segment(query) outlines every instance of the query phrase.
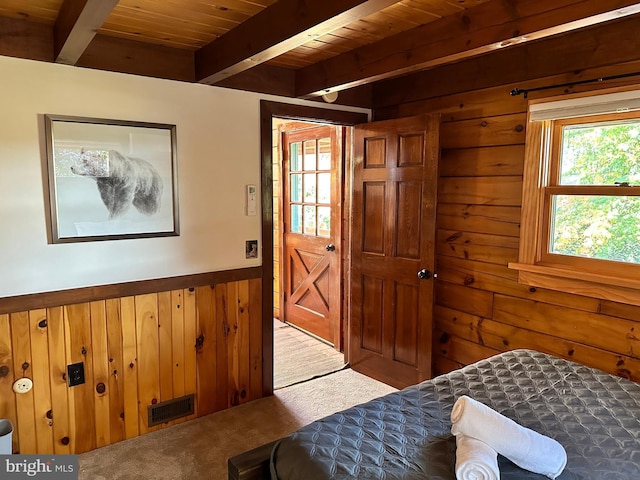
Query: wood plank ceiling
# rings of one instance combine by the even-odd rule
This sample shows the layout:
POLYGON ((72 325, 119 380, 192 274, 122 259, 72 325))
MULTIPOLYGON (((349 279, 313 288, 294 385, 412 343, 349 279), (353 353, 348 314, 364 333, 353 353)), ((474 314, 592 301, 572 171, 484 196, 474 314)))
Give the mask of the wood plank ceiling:
POLYGON ((630 0, 233 0, 0 0, 0 54, 94 68, 308 98, 332 91, 342 91, 508 48, 515 48, 529 42, 638 14, 640 3, 630 0))

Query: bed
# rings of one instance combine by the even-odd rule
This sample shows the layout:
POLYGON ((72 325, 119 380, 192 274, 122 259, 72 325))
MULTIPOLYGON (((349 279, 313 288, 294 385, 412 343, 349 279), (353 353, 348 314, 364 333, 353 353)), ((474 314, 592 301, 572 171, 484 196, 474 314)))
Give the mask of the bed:
MULTIPOLYGON (((315 421, 268 447, 270 454, 268 465, 272 480, 309 480, 334 478, 455 480, 456 441, 451 432, 450 410, 458 397, 466 395, 483 403, 520 424, 557 440, 566 450, 568 463, 558 480, 640 479, 640 384, 566 360, 531 350, 514 350, 478 362, 463 368, 315 421)), ((525 480, 547 478, 519 468, 503 457, 499 457, 501 480, 525 480)))

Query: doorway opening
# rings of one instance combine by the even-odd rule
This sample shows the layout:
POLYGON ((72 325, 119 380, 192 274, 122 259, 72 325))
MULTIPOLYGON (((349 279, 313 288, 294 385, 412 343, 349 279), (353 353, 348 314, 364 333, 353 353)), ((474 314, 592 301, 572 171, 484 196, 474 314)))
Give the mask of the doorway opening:
MULTIPOLYGON (((273 395, 274 379, 274 266, 274 240, 276 236, 274 232, 274 183, 273 179, 274 161, 278 154, 273 141, 274 133, 273 118, 332 125, 349 126, 365 123, 369 120, 369 113, 338 110, 262 100, 260 104, 261 165, 262 231, 262 350, 263 396, 273 395)), ((345 361, 348 362, 349 322, 344 327, 343 344, 341 348, 346 355, 345 361)), ((349 291, 349 275, 346 270, 342 279, 343 291, 349 291)), ((347 175, 343 180, 343 191, 350 193, 350 179, 347 175)), ((349 137, 343 141, 346 146, 351 144, 351 128, 345 128, 349 137)), ((344 245, 347 251, 348 240, 344 245)), ((344 171, 350 171, 348 165, 344 171)), ((347 157, 346 163, 352 161, 347 157)), ((318 171, 308 173, 324 173, 318 171)), ((348 206, 344 209, 349 212, 348 206)))
POLYGON ((343 253, 345 247, 342 234, 344 197, 343 184, 345 161, 344 126, 274 117, 272 121, 273 140, 273 244, 274 390, 329 374, 345 368, 343 333, 343 253))

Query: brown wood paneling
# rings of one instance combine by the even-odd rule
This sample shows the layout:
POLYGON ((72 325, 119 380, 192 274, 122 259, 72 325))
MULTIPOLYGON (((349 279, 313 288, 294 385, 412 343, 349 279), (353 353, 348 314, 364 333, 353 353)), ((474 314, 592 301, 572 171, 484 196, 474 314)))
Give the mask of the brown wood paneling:
MULTIPOLYGON (((15 377, 14 381, 23 377, 33 379, 32 360, 32 355, 30 341, 29 312, 18 312, 10 315, 12 347, 15 377)), ((35 418, 34 392, 32 388, 29 392, 17 395, 13 394, 16 401, 16 413, 17 425, 20 431, 19 453, 24 454, 32 454, 37 453, 37 440, 35 418)))
POLYGON ((142 434, 159 429, 160 426, 148 427, 148 406, 157 403, 160 397, 160 372, 158 326, 158 294, 148 294, 135 297, 136 326, 138 378, 138 398, 139 406, 138 410, 139 420, 138 420, 140 432, 142 434))
POLYGON ((507 146, 455 149, 444 149, 441 154, 441 161, 439 167, 439 173, 441 177, 474 176, 483 176, 522 175, 523 171, 524 145, 508 145, 507 146))
MULTIPOLYGON (((165 323, 170 323, 170 328, 171 334, 169 335, 170 343, 166 338, 160 345, 164 344, 164 349, 165 353, 161 352, 160 362, 167 364, 164 369, 164 375, 161 374, 161 391, 162 401, 178 398, 186 395, 185 370, 185 311, 183 299, 184 292, 181 290, 175 290, 170 292, 169 305, 169 312, 170 317, 165 318, 165 323), (169 360, 163 358, 164 354, 169 360)), ((182 418, 168 423, 170 424, 181 423, 186 419, 182 418)))
POLYGON ((48 355, 43 353, 49 351, 47 328, 47 309, 29 311, 30 334, 32 354, 33 387, 34 403, 34 412, 38 451, 53 451, 53 434, 52 423, 50 418, 52 409, 50 379, 49 372, 50 368, 48 355))
POLYGON ((84 363, 85 383, 69 388, 71 450, 75 453, 82 453, 96 448, 95 410, 93 376, 93 347, 91 343, 91 311, 89 303, 84 303, 66 306, 65 323, 65 334, 67 347, 66 352, 67 364, 84 363))
POLYGON ((95 424, 96 446, 99 447, 107 445, 111 443, 110 425, 110 400, 109 402, 110 391, 107 387, 109 378, 109 364, 107 330, 107 322, 106 305, 104 301, 97 301, 90 304, 91 318, 91 336, 93 372, 93 380, 92 384, 95 404, 95 424))
POLYGON ((0 417, 10 419, 15 425, 14 450, 24 453, 79 453, 190 419, 262 396, 262 280, 254 278, 189 289, 181 289, 18 312, 0 315, 0 417), (147 406, 162 400, 170 400, 190 393, 196 394, 196 414, 152 428, 147 427, 147 406), (83 361, 85 369, 85 384, 67 387, 66 365, 83 361), (34 387, 28 394, 16 395, 12 390, 13 381, 23 376, 33 379, 34 387))
POLYGON ((216 370, 217 334, 216 317, 215 289, 211 286, 204 286, 196 288, 196 307, 199 314, 197 318, 196 346, 197 358, 197 381, 198 415, 204 415, 216 412, 217 400, 216 394, 218 385, 216 370))
POLYGON ((226 409, 230 405, 230 401, 229 391, 234 387, 228 383, 232 379, 231 372, 233 366, 233 357, 231 357, 231 365, 229 362, 230 358, 229 349, 230 348, 229 339, 232 333, 233 325, 230 321, 229 308, 229 301, 227 285, 217 285, 214 292, 215 296, 215 317, 212 323, 216 331, 217 340, 216 344, 214 366, 216 369, 216 389, 214 401, 215 411, 226 409))
POLYGON ((447 177, 441 178, 438 187, 438 201, 444 203, 451 203, 481 205, 512 206, 521 206, 522 182, 522 176, 510 176, 508 177, 447 177))
MULTIPOLYGON (((165 401, 174 398, 173 371, 174 366, 173 353, 173 345, 172 338, 174 334, 172 318, 173 307, 172 302, 172 292, 161 292, 157 294, 158 316, 158 338, 159 354, 158 358, 159 366, 159 396, 158 401, 165 401)), ((182 336, 179 331, 176 336, 176 341, 182 341, 182 336)), ((173 425, 173 422, 168 423, 173 425)))
POLYGON ((227 377, 226 381, 227 389, 227 404, 224 408, 238 405, 240 396, 240 365, 239 352, 241 340, 241 333, 239 332, 238 291, 238 282, 233 282, 226 285, 226 291, 224 312, 226 313, 223 320, 223 325, 226 325, 227 334, 225 337, 227 356, 227 377))
POLYGON ((125 367, 123 357, 123 350, 124 344, 122 335, 123 331, 122 325, 121 306, 120 299, 106 299, 105 306, 107 318, 107 349, 109 374, 108 378, 109 404, 110 438, 111 444, 126 439, 124 412, 125 399, 124 394, 125 389, 124 378, 125 367))
POLYGON ((494 235, 441 229, 437 231, 436 249, 438 255, 451 256, 458 258, 471 259, 491 263, 504 265, 518 260, 518 247, 519 239, 516 237, 509 237, 494 235))
POLYGON ((530 348, 547 351, 558 356, 563 356, 584 364, 607 371, 614 371, 619 375, 638 381, 640 372, 640 360, 626 355, 615 354, 610 352, 569 340, 552 336, 529 329, 523 329, 516 326, 460 312, 449 308, 436 306, 436 314, 439 320, 440 328, 448 335, 454 335, 460 338, 502 351, 510 349, 523 348, 530 348))
POLYGON ((488 146, 524 144, 525 136, 526 114, 522 113, 515 114, 489 117, 446 123, 442 125, 440 142, 442 149, 456 148, 474 148, 488 146))
POLYGON ((238 372, 237 370, 238 384, 236 397, 238 404, 246 403, 249 399, 251 366, 250 365, 251 360, 250 345, 250 328, 249 303, 249 281, 245 280, 237 283, 237 299, 236 303, 238 332, 238 345, 235 353, 238 364, 238 372))
POLYGON ((140 429, 138 421, 138 377, 137 354, 136 313, 135 297, 124 297, 120 299, 121 307, 121 313, 123 364, 124 396, 124 408, 123 412, 125 425, 125 438, 131 438, 140 435, 140 429))
POLYGON ((519 237, 520 229, 520 207, 489 206, 483 205, 457 204, 444 204, 440 203, 438 206, 438 213, 437 217, 438 227, 444 229, 519 237))
POLYGON ((189 420, 199 416, 197 388, 198 390, 197 375, 197 355, 196 351, 197 341, 197 319, 204 314, 199 312, 197 308, 196 288, 183 289, 184 323, 184 372, 185 394, 192 394, 196 395, 195 413, 185 419, 189 420))
POLYGON ((469 288, 469 287, 452 284, 441 280, 441 271, 438 269, 438 281, 436 285, 436 303, 444 306, 448 306, 476 315, 490 317, 493 309, 493 295, 489 292, 483 291, 469 288))
POLYGON ((65 439, 69 439, 69 403, 68 398, 69 394, 66 379, 66 353, 64 307, 56 307, 48 309, 47 325, 49 345, 49 365, 53 429, 54 453, 59 454, 70 454, 70 445, 65 439))
POLYGON ((17 426, 17 417, 15 397, 13 392, 14 370, 14 364, 12 356, 12 342, 10 321, 8 313, 0 316, 0 417, 10 420, 14 426, 14 432, 12 440, 13 444, 13 451, 17 451, 19 432, 17 426))

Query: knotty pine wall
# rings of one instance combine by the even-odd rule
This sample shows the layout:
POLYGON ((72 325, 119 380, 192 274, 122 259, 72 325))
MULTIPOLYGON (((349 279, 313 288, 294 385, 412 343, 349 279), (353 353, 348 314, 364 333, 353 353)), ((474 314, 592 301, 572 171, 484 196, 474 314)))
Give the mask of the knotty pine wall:
POLYGON ((256 278, 188 288, 10 313, 0 314, 0 418, 9 418, 14 424, 13 449, 23 454, 40 453, 81 453, 262 397, 261 279, 256 278), (147 405, 195 393, 196 414, 151 428, 147 428, 147 405), (86 384, 67 388, 65 376, 66 364, 84 361, 86 384), (34 387, 29 393, 18 395, 11 390, 14 380, 24 376, 33 379, 34 387))
MULTIPOLYGON (((442 119, 438 193, 436 264, 436 303, 434 309, 434 367, 437 375, 500 352, 518 348, 532 348, 577 361, 640 382, 640 343, 635 329, 640 329, 640 308, 624 304, 522 285, 517 282, 517 271, 507 268, 508 263, 518 260, 520 216, 527 102, 522 96, 513 97, 508 94, 513 87, 527 88, 571 81, 571 75, 553 77, 418 100, 375 110, 375 119, 384 119, 431 112, 441 112, 442 119)), ((590 78, 640 69, 637 62, 620 69, 610 67, 581 72, 581 77, 590 78)), ((549 95, 561 95, 565 90, 557 89, 545 93, 549 95)), ((591 90, 594 86, 584 86, 570 91, 591 90)), ((623 84, 607 82, 606 87, 623 84)))

